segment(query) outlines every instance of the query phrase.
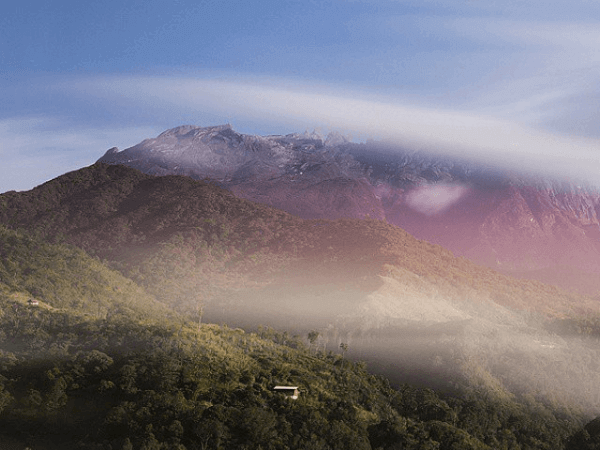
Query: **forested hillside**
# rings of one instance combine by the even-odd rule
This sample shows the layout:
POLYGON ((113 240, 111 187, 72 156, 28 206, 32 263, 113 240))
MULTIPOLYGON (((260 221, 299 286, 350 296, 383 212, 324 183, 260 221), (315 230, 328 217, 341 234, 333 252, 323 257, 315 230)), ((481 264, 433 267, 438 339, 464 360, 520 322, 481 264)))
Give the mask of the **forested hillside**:
MULTIPOLYGON (((575 295, 537 282, 517 280, 455 257, 445 249, 416 239, 399 228, 378 220, 304 221, 283 212, 237 198, 216 186, 184 177, 151 177, 123 167, 98 164, 57 178, 29 192, 0 195, 1 402, 0 427, 15 445, 54 448, 303 448, 561 449, 571 434, 597 413, 598 307, 597 299, 575 295), (296 402, 272 392, 275 385, 299 385, 302 394, 296 402), (367 360, 369 369, 388 376, 392 384, 368 373, 360 360, 367 360)), ((583 430, 573 439, 588 444, 595 433, 583 430)))
POLYGON ((281 211, 238 198, 212 184, 180 176, 152 177, 126 167, 97 164, 62 176, 27 192, 0 195, 0 220, 9 227, 33 233, 46 240, 79 246, 137 283, 160 302, 197 321, 222 323, 252 329, 265 324, 302 334, 314 329, 320 331, 320 347, 336 351, 342 339, 350 343, 350 355, 367 359, 396 382, 419 380, 447 390, 477 382, 507 395, 528 393, 534 385, 538 401, 582 408, 592 415, 600 411, 600 402, 593 394, 600 377, 592 362, 598 357, 595 347, 570 337, 584 318, 593 323, 600 317, 598 301, 536 282, 511 278, 452 255, 448 250, 414 238, 400 228, 374 219, 302 220, 281 211))
POLYGON ((369 374, 364 364, 305 344, 307 339, 261 326, 255 333, 216 325, 194 323, 175 315, 164 314, 139 288, 77 250, 63 245, 52 245, 13 231, 2 230, 0 261, 2 280, 0 287, 0 437, 3 448, 68 449, 391 449, 432 449, 561 448, 566 438, 576 430, 577 418, 569 417, 568 423, 545 408, 530 409, 513 402, 500 403, 473 393, 469 398, 443 398, 431 390, 402 385, 394 390, 385 379, 369 374), (277 385, 299 386, 300 395, 296 401, 272 389, 277 385), (77 281, 85 288, 66 292, 66 286, 77 281), (31 299, 39 300, 38 306, 27 302, 31 299))
POLYGON ((141 322, 153 320, 157 317, 174 315, 168 307, 158 302, 142 288, 118 272, 110 269, 96 259, 92 258, 80 249, 66 244, 49 244, 42 239, 8 229, 0 225, 0 285, 4 291, 19 292, 26 296, 25 300, 34 299, 38 301, 42 310, 60 311, 64 310, 73 311, 99 319, 103 319, 115 314, 127 315, 130 319, 141 322))
MULTIPOLYGON (((475 397, 468 399, 442 399, 432 391, 402 386, 395 391, 385 380, 368 374, 364 365, 346 360, 339 355, 316 353, 306 348, 301 339, 268 329, 259 330, 258 334, 211 325, 196 327, 170 322, 143 326, 122 316, 103 321, 84 319, 75 315, 44 310, 20 312, 21 329, 12 327, 13 313, 5 313, 1 321, 3 331, 0 394, 0 439, 40 449, 99 448, 184 449, 393 449, 397 448, 420 449, 561 448, 563 439, 575 429, 548 411, 530 411, 516 404, 497 404, 475 397), (31 327, 48 335, 41 345, 54 350, 45 353, 43 358, 29 345, 31 327), (293 400, 273 391, 273 387, 280 384, 300 387, 299 400, 293 400), (7 342, 22 342, 24 349, 10 352, 5 350, 7 342)), ((11 307, 3 296, 2 309, 11 307)))

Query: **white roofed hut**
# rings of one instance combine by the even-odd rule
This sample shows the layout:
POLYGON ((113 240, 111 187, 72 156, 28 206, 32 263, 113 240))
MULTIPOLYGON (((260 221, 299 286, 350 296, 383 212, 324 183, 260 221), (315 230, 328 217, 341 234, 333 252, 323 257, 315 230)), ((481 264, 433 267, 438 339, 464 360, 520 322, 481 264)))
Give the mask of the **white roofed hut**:
POLYGON ((299 391, 297 386, 276 386, 272 389, 276 392, 279 392, 294 400, 298 399, 299 395, 299 391))

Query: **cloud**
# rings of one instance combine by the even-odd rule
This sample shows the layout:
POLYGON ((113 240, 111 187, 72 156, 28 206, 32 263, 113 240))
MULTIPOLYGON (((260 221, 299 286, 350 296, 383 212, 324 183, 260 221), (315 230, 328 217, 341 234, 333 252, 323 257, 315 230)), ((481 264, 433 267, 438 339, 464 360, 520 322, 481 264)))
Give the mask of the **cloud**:
MULTIPOLYGON (((573 109, 567 107, 569 99, 577 97, 582 93, 595 93, 600 79, 600 30, 595 22, 590 21, 588 16, 569 21, 560 16, 545 20, 529 19, 524 15, 505 17, 498 15, 459 15, 455 12, 435 15, 412 14, 408 15, 369 16, 360 30, 375 30, 381 40, 393 43, 399 48, 410 48, 419 55, 413 65, 424 66, 423 84, 430 80, 445 88, 443 95, 438 95, 441 100, 449 99, 454 105, 534 125, 552 126, 552 121, 566 110, 571 114, 573 109), (442 71, 443 75, 439 81, 431 76, 442 71)), ((470 12, 484 13, 479 7, 470 12)), ((436 86, 429 86, 430 91, 435 94, 436 86)), ((482 6, 491 2, 472 2, 482 6)))
MULTIPOLYGON (((569 22, 557 20, 541 22, 535 21, 481 18, 453 18, 445 21, 445 27, 457 34, 469 38, 490 48, 506 45, 506 62, 485 75, 469 95, 471 100, 465 106, 499 116, 559 131, 565 131, 564 127, 556 126, 556 119, 567 119, 574 114, 580 118, 584 118, 572 105, 572 99, 576 99, 580 110, 587 110, 597 105, 595 97, 600 80, 600 30, 595 23, 584 20, 569 22)), ((590 129, 588 134, 597 136, 599 126, 590 129)))
POLYGON ((408 206, 417 211, 429 216, 438 214, 443 212, 463 197, 467 193, 468 189, 464 186, 460 185, 442 184, 436 184, 432 185, 422 185, 410 191, 406 197, 406 202, 408 206))
POLYGON ((600 143, 599 139, 564 136, 506 119, 471 111, 425 107, 412 103, 392 102, 379 98, 372 99, 363 92, 329 89, 325 86, 301 86, 295 89, 273 79, 260 83, 251 83, 214 79, 142 77, 132 78, 115 77, 109 81, 82 80, 78 88, 92 93, 99 86, 111 85, 111 91, 103 91, 104 100, 110 102, 113 95, 142 105, 150 99, 153 104, 206 111, 216 115, 257 120, 294 126, 311 125, 395 142, 406 148, 421 149, 477 159, 488 164, 584 180, 600 185, 600 143))
POLYGON ((544 18, 552 18, 567 19, 597 17, 600 12, 600 6, 597 2, 591 1, 574 2, 565 0, 482 0, 459 2, 452 0, 351 0, 356 2, 373 3, 393 5, 394 4, 407 5, 428 10, 435 8, 436 12, 452 15, 482 15, 521 18, 536 18, 540 20, 544 18))
MULTIPOLYGON (((440 106, 444 105, 518 122, 555 131, 600 136, 600 125, 595 114, 595 122, 582 127, 581 122, 589 122, 589 112, 598 108, 596 95, 600 82, 600 29, 589 17, 596 17, 584 8, 578 10, 570 3, 555 1, 532 9, 538 13, 532 16, 524 13, 532 5, 525 2, 512 2, 514 8, 525 8, 518 14, 500 14, 511 2, 478 1, 462 4, 425 13, 417 8, 409 14, 373 14, 352 19, 350 26, 361 37, 368 36, 371 42, 387 42, 383 50, 374 47, 369 61, 379 61, 387 72, 394 73, 399 85, 405 84, 405 94, 419 92, 422 100, 431 99, 440 106), (564 13, 567 8, 571 14, 564 13)), ((436 6, 451 5, 445 1, 433 1, 436 6)))

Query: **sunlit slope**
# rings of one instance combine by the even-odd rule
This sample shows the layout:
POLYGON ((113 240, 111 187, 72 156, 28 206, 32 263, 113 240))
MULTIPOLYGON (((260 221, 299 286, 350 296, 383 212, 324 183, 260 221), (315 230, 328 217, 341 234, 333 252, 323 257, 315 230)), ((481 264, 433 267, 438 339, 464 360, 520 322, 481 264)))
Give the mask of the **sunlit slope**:
POLYGON ((116 271, 110 269, 78 248, 63 244, 50 244, 38 238, 0 226, 0 286, 4 298, 15 298, 15 308, 23 308, 28 300, 37 300, 40 308, 56 311, 63 310, 72 310, 98 318, 105 318, 115 314, 126 314, 137 320, 151 320, 171 313, 167 307, 157 301, 142 288, 116 271))

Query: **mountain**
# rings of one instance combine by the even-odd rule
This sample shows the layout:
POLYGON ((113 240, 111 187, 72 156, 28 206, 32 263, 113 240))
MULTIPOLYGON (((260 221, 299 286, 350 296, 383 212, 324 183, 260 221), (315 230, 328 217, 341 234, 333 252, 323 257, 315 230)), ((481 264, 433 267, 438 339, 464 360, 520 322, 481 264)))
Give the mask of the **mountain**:
POLYGON ((125 150, 111 149, 98 161, 110 164, 123 164, 153 175, 176 174, 211 180, 240 197, 270 205, 303 218, 370 218, 383 219, 404 229, 416 237, 441 245, 459 256, 465 256, 479 263, 515 276, 537 279, 588 294, 600 292, 600 192, 596 188, 519 172, 518 167, 513 171, 503 171, 465 160, 403 149, 399 146, 372 142, 361 144, 350 142, 336 133, 325 138, 314 133, 294 134, 282 136, 251 136, 237 133, 228 125, 203 128, 192 126, 177 127, 125 150))
POLYGON ((304 335, 315 330, 320 334, 314 345, 323 350, 339 351, 340 344, 347 343, 349 357, 364 359, 378 373, 387 375, 394 384, 407 382, 461 396, 473 390, 499 402, 518 401, 531 405, 550 405, 568 416, 593 417, 600 409, 595 393, 600 377, 594 362, 600 357, 595 343, 600 335, 600 307, 598 300, 534 281, 515 279, 455 256, 449 250, 415 238, 394 225, 375 219, 305 220, 264 205, 239 198, 212 183, 197 181, 185 176, 149 176, 129 167, 99 163, 52 180, 28 192, 0 194, 0 223, 56 245, 76 245, 138 285, 157 300, 195 322, 223 323, 251 330, 266 324, 304 335))
MULTIPOLYGON (((128 272, 144 281, 143 261, 150 257, 156 277, 187 258, 185 229, 195 221, 197 228, 230 225, 227 232, 203 242, 210 251, 198 254, 208 284, 233 262, 222 249, 227 241, 232 249, 240 243, 233 237, 251 214, 266 220, 259 231, 241 241, 248 245, 241 256, 256 264, 247 271, 257 277, 268 267, 299 261, 288 281, 304 268, 317 286, 332 275, 347 274, 343 280, 333 280, 335 289, 354 281, 367 297, 375 289, 381 302, 381 287, 366 276, 406 286, 409 296, 411 278, 423 295, 408 313, 412 323, 398 330, 399 322, 381 328, 380 333, 414 341, 418 335, 406 333, 417 324, 422 331, 448 339, 463 317, 451 322, 438 308, 451 305, 427 290, 451 291, 443 280, 458 282, 462 274, 478 275, 476 266, 464 260, 458 261, 441 248, 416 240, 394 226, 373 220, 304 221, 272 209, 235 198, 219 188, 182 177, 149 177, 131 169, 99 164, 58 178, 29 192, 1 196, 4 223, 20 228, 20 232, 0 226, 0 440, 2 449, 160 449, 309 448, 483 450, 501 448, 544 449, 577 449, 595 439, 594 421, 579 431, 584 415, 575 409, 567 409, 555 398, 553 404, 542 403, 538 384, 525 401, 502 391, 506 388, 474 382, 454 396, 415 386, 390 381, 367 372, 365 364, 320 347, 327 333, 309 332, 308 339, 260 326, 253 332, 199 322, 174 313, 138 285, 108 267, 124 260, 100 260, 67 243, 70 239, 109 258, 121 258, 144 240, 147 251, 133 255, 128 272), (271 248, 273 238, 263 239, 267 231, 279 229, 284 248, 294 236, 297 251, 271 248), (438 317, 418 318, 417 303, 435 301, 438 317), (278 385, 299 386, 299 399, 292 400, 272 389, 278 385), (101 234, 102 217, 114 225, 117 217, 129 227, 116 228, 111 236, 101 234), (154 204, 156 216, 139 213, 154 204), (362 240, 362 248, 347 244, 350 238, 362 240), (203 216, 187 216, 204 204, 203 216), (156 252, 177 257, 156 259, 156 252), (151 199, 138 203, 143 192, 151 199), (383 267, 386 277, 374 275, 383 267), (58 232, 68 222, 71 228, 58 232), (268 262, 278 255, 277 264, 268 262)), ((533 328, 530 321, 508 350, 519 355, 524 349, 517 344, 536 345, 528 336, 566 341, 533 328)), ((457 360, 467 355, 473 371, 464 374, 489 376, 471 355, 447 346, 457 360)), ((360 344, 356 336, 344 335, 341 348, 351 355, 360 344)), ((472 323, 482 323, 475 310, 491 300, 472 301, 467 301, 472 323)), ((543 290, 541 285, 513 281, 515 292, 543 290)), ((485 330, 495 341, 507 339, 496 325, 485 330)), ((480 284, 493 283, 492 271, 481 268, 480 284)), ((548 287, 545 296, 567 295, 572 304, 577 298, 548 287)), ((505 329, 509 318, 519 316, 518 309, 501 316, 505 329)), ((521 361, 519 376, 529 364, 521 361)), ((455 314, 466 309, 456 304, 455 314)), ((582 363, 573 368, 581 375, 582 363)))
POLYGON ((439 246, 416 239, 404 230, 380 220, 372 219, 305 220, 267 206, 241 199, 216 185, 181 176, 149 176, 129 167, 98 164, 63 175, 28 192, 0 194, 0 222, 11 228, 26 230, 46 239, 75 245, 104 260, 148 287, 167 303, 180 304, 193 303, 200 292, 206 295, 207 284, 239 287, 239 283, 250 283, 254 290, 277 283, 323 287, 357 286, 358 291, 377 289, 383 276, 406 278, 405 284, 416 283, 415 291, 424 291, 424 284, 437 285, 447 297, 490 297, 504 306, 537 312, 547 317, 559 317, 575 312, 597 311, 598 307, 596 300, 530 281, 518 281, 460 258, 439 246))

